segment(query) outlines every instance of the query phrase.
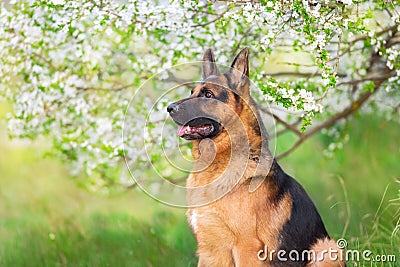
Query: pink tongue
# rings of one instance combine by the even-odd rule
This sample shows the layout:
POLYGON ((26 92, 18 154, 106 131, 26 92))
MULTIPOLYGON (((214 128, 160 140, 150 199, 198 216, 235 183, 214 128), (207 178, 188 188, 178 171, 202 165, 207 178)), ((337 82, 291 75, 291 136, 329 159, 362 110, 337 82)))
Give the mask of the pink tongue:
POLYGON ((187 126, 178 126, 178 128, 177 132, 178 136, 182 137, 185 133, 185 131, 187 128, 187 126))

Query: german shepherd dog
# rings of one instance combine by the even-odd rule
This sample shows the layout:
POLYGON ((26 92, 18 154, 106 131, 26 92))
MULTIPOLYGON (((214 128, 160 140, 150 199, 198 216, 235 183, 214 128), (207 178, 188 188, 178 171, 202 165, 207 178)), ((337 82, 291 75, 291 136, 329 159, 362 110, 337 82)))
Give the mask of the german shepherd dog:
POLYGON ((198 243, 198 266, 237 266, 346 266, 342 256, 343 252, 329 236, 315 206, 301 185, 283 171, 269 151, 267 134, 254 101, 250 94, 249 65, 248 60, 249 48, 244 48, 234 59, 230 69, 222 75, 217 67, 212 49, 207 49, 203 59, 202 80, 192 91, 189 97, 170 104, 166 109, 178 127, 178 136, 192 141, 192 152, 194 160, 193 169, 187 181, 187 200, 190 207, 187 212, 187 217, 198 243))

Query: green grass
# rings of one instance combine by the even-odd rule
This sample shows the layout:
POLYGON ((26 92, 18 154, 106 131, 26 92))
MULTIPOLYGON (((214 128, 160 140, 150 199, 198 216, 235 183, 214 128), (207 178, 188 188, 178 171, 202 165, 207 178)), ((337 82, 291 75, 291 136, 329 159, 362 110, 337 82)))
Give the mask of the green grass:
MULTIPOLYGON (((7 140, 4 130, 0 131, 0 266, 167 266, 196 266, 195 245, 194 239, 185 221, 184 210, 172 208, 156 202, 137 190, 106 197, 85 191, 68 175, 68 169, 55 159, 42 157, 47 146, 45 140, 33 143, 7 140)), ((352 120, 351 138, 348 144, 331 159, 321 156, 326 140, 322 134, 310 140, 288 157, 281 161, 281 165, 305 187, 316 204, 331 235, 336 238, 344 237, 348 240, 350 248, 369 249, 375 254, 395 254, 400 262, 399 237, 394 231, 399 219, 399 184, 394 181, 400 178, 400 150, 399 125, 388 122, 383 122, 376 118, 364 117, 352 120)), ((278 150, 292 141, 293 136, 285 135, 278 141, 278 150)), ((382 265, 363 262, 358 266, 400 266, 396 263, 382 265)))
MULTIPOLYGON (((349 249, 371 250, 374 255, 383 254, 396 254, 397 261, 400 262, 400 235, 393 230, 400 227, 400 163, 400 133, 398 124, 380 120, 376 117, 363 117, 351 120, 350 140, 342 150, 337 151, 332 159, 322 156, 322 151, 327 145, 326 136, 320 135, 306 143, 287 158, 281 161, 286 171, 295 177, 308 191, 315 203, 325 223, 329 233, 336 238, 345 238, 349 244, 349 249)), ((399 263, 381 265, 376 263, 361 262, 362 266, 400 266, 399 263)), ((286 135, 280 147, 278 144, 278 150, 290 143, 293 136, 286 135)))
MULTIPOLYGON (((107 197, 90 193, 76 186, 75 182, 67 175, 68 170, 56 160, 42 157, 44 152, 43 145, 27 144, 16 141, 0 144, 0 214, 0 266, 194 266, 196 261, 194 240, 184 218, 184 210, 171 208, 155 202, 142 193, 134 190, 126 193, 107 197)), ((5 140, 3 132, 2 140, 5 140)))
POLYGON ((177 218, 159 216, 159 223, 149 223, 138 220, 129 215, 120 213, 104 214, 99 213, 80 217, 66 221, 59 225, 52 224, 45 219, 32 221, 27 218, 10 219, 1 226, 15 231, 3 244, 2 266, 172 266, 188 266, 196 261, 193 253, 194 245, 193 240, 186 240, 190 230, 180 222, 171 226, 171 221, 177 221, 177 218), (173 234, 169 234, 170 238, 183 241, 185 244, 172 243, 167 240, 166 232, 173 227, 178 228, 173 234))

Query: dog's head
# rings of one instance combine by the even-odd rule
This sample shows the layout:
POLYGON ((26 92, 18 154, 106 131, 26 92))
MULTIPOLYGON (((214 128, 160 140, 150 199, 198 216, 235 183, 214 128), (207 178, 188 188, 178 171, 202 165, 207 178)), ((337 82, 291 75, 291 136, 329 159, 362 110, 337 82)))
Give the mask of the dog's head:
POLYGON ((215 62, 215 58, 211 49, 206 50, 203 59, 202 77, 203 81, 193 88, 189 97, 170 104, 167 109, 172 118, 178 125, 178 135, 183 138, 190 140, 209 138, 214 138, 218 136, 223 132, 226 125, 239 117, 245 105, 252 101, 249 94, 249 88, 250 84, 248 76, 249 75, 248 56, 249 48, 244 48, 234 59, 230 69, 226 73, 221 74, 215 62))

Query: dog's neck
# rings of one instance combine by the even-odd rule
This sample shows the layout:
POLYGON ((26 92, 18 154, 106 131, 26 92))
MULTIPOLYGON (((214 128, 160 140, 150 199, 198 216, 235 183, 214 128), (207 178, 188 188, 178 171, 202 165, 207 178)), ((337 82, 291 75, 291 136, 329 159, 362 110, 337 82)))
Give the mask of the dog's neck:
POLYGON ((239 155, 248 155, 244 160, 249 159, 259 163, 261 158, 265 158, 269 161, 272 161, 272 157, 268 147, 268 139, 265 128, 258 112, 252 99, 249 99, 248 105, 243 105, 239 115, 239 119, 234 120, 228 128, 233 130, 227 130, 225 126, 218 136, 213 139, 206 142, 203 140, 193 140, 192 154, 195 161, 194 168, 196 170, 207 168, 203 170, 213 171, 215 169, 222 169, 227 168, 232 161, 234 156, 239 155))
POLYGON ((250 107, 243 107, 238 119, 228 128, 233 129, 245 129, 242 131, 231 131, 228 136, 228 130, 223 130, 215 139, 194 140, 192 151, 194 159, 193 169, 187 184, 188 188, 188 203, 191 205, 200 205, 208 203, 218 199, 243 184, 247 184, 246 190, 252 192, 264 183, 265 179, 270 176, 270 170, 273 163, 273 159, 267 147, 267 138, 265 134, 265 129, 258 114, 250 107))
POLYGON ((242 152, 245 152, 250 156, 247 158, 252 159, 259 158, 262 150, 265 153, 268 148, 268 139, 264 125, 254 105, 254 101, 251 100, 249 105, 243 106, 239 115, 239 120, 234 120, 229 127, 230 131, 224 128, 219 135, 212 140, 214 147, 213 151, 206 149, 202 149, 201 147, 202 140, 193 140, 192 154, 195 161, 200 160, 202 155, 202 150, 206 153, 213 153, 214 161, 218 163, 220 169, 222 162, 230 162, 231 154, 235 152, 234 149, 238 149, 242 152))

